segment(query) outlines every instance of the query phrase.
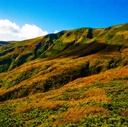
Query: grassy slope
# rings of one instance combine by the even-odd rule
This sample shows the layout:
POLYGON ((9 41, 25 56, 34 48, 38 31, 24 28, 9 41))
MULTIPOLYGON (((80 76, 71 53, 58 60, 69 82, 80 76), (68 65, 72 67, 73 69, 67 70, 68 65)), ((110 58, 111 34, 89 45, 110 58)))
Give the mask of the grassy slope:
POLYGON ((128 40, 127 29, 128 31, 128 24, 124 24, 126 25, 121 25, 112 27, 105 29, 99 29, 83 28, 75 30, 65 31, 63 31, 57 34, 52 34, 44 36, 46 37, 41 37, 34 39, 30 40, 26 40, 18 43, 13 43, 9 45, 0 46, 0 72, 3 72, 14 69, 14 68, 34 59, 39 58, 45 58, 45 57, 49 58, 53 58, 63 56, 63 57, 72 56, 83 56, 95 53, 107 47, 110 48, 121 49, 122 45, 124 47, 128 46, 127 42, 128 40))
POLYGON ((128 82, 127 84, 128 76, 128 24, 121 25, 102 29, 83 28, 75 30, 63 31, 57 34, 52 34, 34 39, 16 43, 12 43, 8 45, 0 46, 0 102, 1 100, 0 109, 0 127, 11 126, 82 126, 123 126, 127 126, 127 122, 128 107, 127 103, 128 99, 127 91, 128 82))
POLYGON ((23 98, 14 100, 10 100, 3 102, 1 102, 0 107, 1 112, 0 113, 0 123, 1 127, 10 126, 48 126, 46 127, 53 126, 100 126, 127 127, 128 103, 127 105, 128 97, 128 67, 126 66, 115 69, 112 69, 108 71, 95 75, 87 77, 79 78, 73 81, 58 89, 49 91, 44 93, 39 93, 33 94, 23 98))

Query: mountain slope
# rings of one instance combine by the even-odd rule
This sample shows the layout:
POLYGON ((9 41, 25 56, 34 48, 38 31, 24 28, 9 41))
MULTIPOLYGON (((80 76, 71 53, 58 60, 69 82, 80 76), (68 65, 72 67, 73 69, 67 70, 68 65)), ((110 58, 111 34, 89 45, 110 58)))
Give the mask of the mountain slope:
POLYGON ((0 102, 1 100, 0 109, 1 112, 0 117, 0 127, 11 126, 76 126, 127 126, 127 117, 128 107, 127 103, 128 97, 127 89, 128 71, 128 24, 124 24, 102 29, 83 28, 72 30, 62 31, 56 34, 50 34, 45 36, 19 42, 16 42, 0 46, 0 102))
POLYGON ((63 56, 61 57, 74 56, 78 56, 76 57, 92 54, 104 49, 107 48, 106 50, 111 50, 111 48, 115 50, 119 50, 128 46, 127 42, 128 38, 127 34, 128 24, 124 24, 126 25, 122 25, 111 27, 104 29, 99 29, 83 28, 75 30, 63 31, 57 34, 52 34, 41 37, 35 39, 22 41, 23 42, 13 43, 7 46, 1 46, 0 49, 0 68, 1 72, 4 72, 8 70, 11 70, 16 67, 21 65, 25 62, 30 61, 37 58, 53 58, 63 56))
POLYGON ((127 104, 128 98, 128 66, 119 68, 100 73, 99 75, 94 75, 87 77, 79 78, 73 81, 58 89, 47 92, 34 94, 24 98, 13 100, 9 100, 0 104, 0 127, 8 126, 6 127, 13 126, 38 126, 42 127, 57 126, 92 126, 106 126, 119 127, 123 126, 124 127, 128 125, 127 116, 128 118, 128 102, 127 104))

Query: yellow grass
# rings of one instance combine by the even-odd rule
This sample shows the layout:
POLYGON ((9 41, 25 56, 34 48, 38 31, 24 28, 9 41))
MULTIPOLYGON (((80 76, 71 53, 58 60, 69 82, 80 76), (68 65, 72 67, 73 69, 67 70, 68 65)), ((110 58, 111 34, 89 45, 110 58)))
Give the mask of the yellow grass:
POLYGON ((96 115, 96 116, 100 115, 104 115, 108 116, 109 115, 109 111, 106 109, 102 107, 95 106, 91 106, 89 107, 75 108, 71 108, 67 111, 62 113, 63 114, 60 114, 61 119, 56 120, 54 123, 54 125, 57 125, 61 123, 62 124, 72 123, 76 123, 78 122, 86 116, 91 115, 96 115))
MULTIPOLYGON (((108 98, 103 88, 99 88, 91 89, 77 95, 79 100, 75 100, 71 99, 77 94, 73 93, 74 89, 75 91, 80 90, 85 88, 89 88, 92 86, 96 85, 94 82, 98 81, 98 83, 103 84, 101 85, 108 83, 114 79, 123 77, 128 74, 128 69, 127 67, 123 67, 121 68, 114 69, 104 72, 100 73, 100 74, 87 77, 83 78, 80 78, 73 81, 58 89, 49 91, 44 93, 39 93, 30 95, 27 97, 15 100, 10 100, 6 102, 4 102, 5 104, 9 102, 10 102, 13 104, 19 103, 19 104, 16 109, 16 112, 24 112, 34 107, 35 108, 41 108, 48 109, 46 108, 53 109, 59 107, 64 104, 68 104, 71 107, 76 107, 79 103, 83 104, 90 101, 101 102, 106 102, 111 101, 111 98, 108 98), (54 101, 51 99, 58 97, 62 97, 64 92, 68 92, 66 91, 72 91, 71 94, 69 94, 70 99, 68 101, 66 100, 59 100, 59 99, 54 101), (30 100, 29 102, 27 101, 30 100)), ((17 86, 14 87, 10 89, 12 89, 12 90, 17 88, 17 86)), ((128 85, 127 83, 126 85, 128 85)))

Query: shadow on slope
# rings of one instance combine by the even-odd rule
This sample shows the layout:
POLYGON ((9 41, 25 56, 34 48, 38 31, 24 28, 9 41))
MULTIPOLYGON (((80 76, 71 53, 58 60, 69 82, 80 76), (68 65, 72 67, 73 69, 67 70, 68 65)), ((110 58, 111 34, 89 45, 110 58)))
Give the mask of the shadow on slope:
MULTIPOLYGON (((78 78, 100 73, 100 72, 105 71, 109 69, 118 67, 119 66, 123 66, 127 65, 128 61, 128 56, 126 55, 127 51, 121 50, 121 46, 111 46, 105 45, 105 46, 102 50, 98 50, 99 52, 89 55, 81 57, 76 57, 75 53, 75 58, 73 57, 60 58, 36 60, 32 62, 29 63, 29 62, 9 72, 5 73, 4 72, 1 76, 0 82, 2 91, 0 95, 0 100, 2 101, 10 99, 18 98, 22 97, 27 96, 34 93, 41 92, 45 92, 50 90, 59 88, 64 85, 78 78)), ((97 46, 98 47, 99 43, 97 46)))
POLYGON ((33 47, 34 49, 26 51, 23 54, 22 52, 27 49, 27 46, 24 50, 24 47, 20 47, 17 49, 13 49, 15 48, 8 49, 0 53, 0 72, 3 72, 14 69, 14 68, 19 66, 31 60, 33 60, 39 57, 44 58, 52 59, 60 57, 74 56, 77 57, 85 56, 89 55, 94 54, 102 50, 106 50, 108 53, 112 51, 119 51, 121 47, 121 45, 111 45, 104 43, 100 43, 96 41, 86 44, 75 44, 75 42, 64 44, 63 45, 61 41, 60 43, 62 44, 61 48, 57 47, 56 46, 60 45, 53 42, 50 40, 49 42, 48 40, 46 44, 41 42, 38 43, 33 47), (21 51, 21 53, 20 54, 14 53, 13 54, 10 52, 17 52, 13 50, 21 51))

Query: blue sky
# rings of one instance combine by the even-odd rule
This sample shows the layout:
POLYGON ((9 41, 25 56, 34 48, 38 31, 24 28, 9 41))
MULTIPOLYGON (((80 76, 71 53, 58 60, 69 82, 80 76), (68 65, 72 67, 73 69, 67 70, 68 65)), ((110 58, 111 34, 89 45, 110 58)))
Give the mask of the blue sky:
POLYGON ((0 0, 0 20, 3 20, 7 19, 11 22, 14 23, 21 28, 22 27, 26 24, 34 25, 38 27, 43 31, 48 31, 46 32, 51 33, 56 30, 60 31, 63 30, 74 29, 82 27, 102 28, 118 24, 128 23, 128 0, 0 0))

